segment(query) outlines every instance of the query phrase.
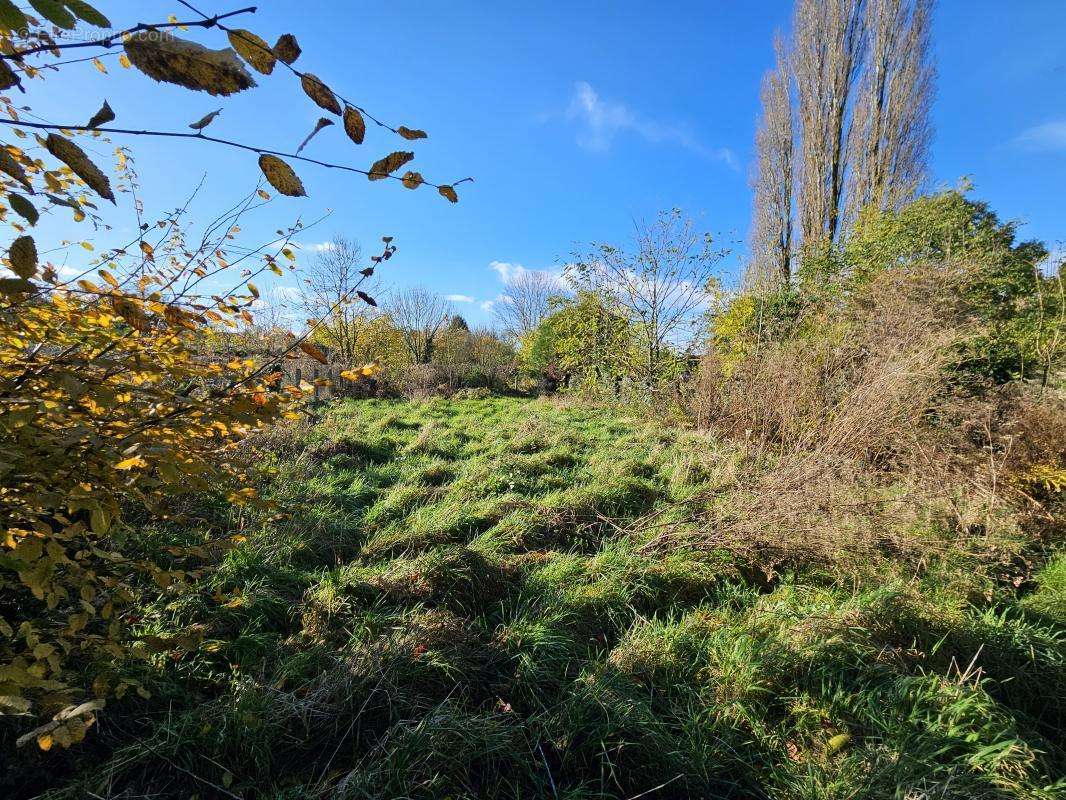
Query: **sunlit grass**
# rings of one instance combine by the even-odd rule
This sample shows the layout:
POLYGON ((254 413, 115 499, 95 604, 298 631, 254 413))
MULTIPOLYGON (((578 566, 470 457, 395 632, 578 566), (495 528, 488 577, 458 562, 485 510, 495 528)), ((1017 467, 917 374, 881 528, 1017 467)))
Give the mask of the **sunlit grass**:
POLYGON ((850 575, 798 571, 752 562, 724 548, 658 550, 645 546, 667 526, 684 527, 692 498, 728 489, 738 467, 737 451, 694 433, 603 410, 497 397, 489 400, 340 403, 279 463, 270 490, 285 518, 261 523, 214 574, 205 594, 152 609, 152 624, 161 630, 198 623, 209 646, 196 654, 144 665, 140 675, 154 695, 109 708, 117 724, 103 723, 75 782, 56 794, 170 787, 210 797, 210 783, 250 797, 630 797, 661 787, 651 797, 919 798, 1055 798, 1066 792, 1061 728, 1066 720, 1066 636, 1062 558, 1045 566, 1029 593, 973 590, 996 582, 971 561, 931 560, 921 577, 888 561, 850 575))

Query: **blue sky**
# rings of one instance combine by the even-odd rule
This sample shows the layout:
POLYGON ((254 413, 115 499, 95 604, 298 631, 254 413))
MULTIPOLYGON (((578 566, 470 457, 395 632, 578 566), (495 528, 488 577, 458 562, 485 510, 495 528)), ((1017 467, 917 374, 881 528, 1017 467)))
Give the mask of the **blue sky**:
MULTIPOLYGON (((465 2, 461 0, 346 2, 261 0, 258 12, 240 22, 272 42, 282 32, 294 33, 304 49, 299 65, 387 121, 428 130, 430 139, 416 143, 414 167, 432 181, 474 176, 477 182, 459 187, 461 202, 453 206, 425 187, 418 191, 306 165, 298 167, 310 197, 281 198, 244 224, 244 244, 255 244, 298 216, 311 220, 331 208, 332 216, 302 238, 309 247, 340 233, 362 241, 373 252, 381 235, 393 235, 400 250, 384 271, 389 283, 423 284, 445 294, 471 298, 456 305, 474 323, 492 319, 482 304, 496 297, 509 268, 550 269, 567 259, 576 242, 626 240, 636 219, 678 206, 737 250, 729 265, 740 264, 750 213, 749 171, 761 76, 771 63, 773 30, 787 25, 792 3, 781 0, 660 2, 465 2)), ((1059 0, 941 0, 935 19, 935 46, 939 72, 931 176, 933 185, 954 185, 964 175, 1002 217, 1023 222, 1022 235, 1054 243, 1066 240, 1066 2, 1059 0)), ((27 98, 37 115, 53 122, 85 122, 106 97, 119 116, 114 124, 177 131, 220 105, 224 110, 210 133, 274 149, 293 151, 320 115, 287 71, 258 77, 259 88, 226 99, 153 83, 109 57, 107 76, 82 63, 38 84, 27 98)), ((148 214, 177 206, 206 173, 196 215, 205 220, 253 186, 259 175, 254 155, 202 143, 114 137, 135 148, 148 214)), ((304 154, 366 168, 377 158, 404 145, 400 138, 371 128, 361 148, 348 141, 339 125, 321 132, 304 154)), ((96 2, 117 23, 191 17, 175 1, 96 2)), ((83 239, 88 229, 56 221, 42 221, 42 232, 83 239)), ((109 215, 117 233, 132 228, 128 199, 109 215)), ((225 46, 217 32, 190 34, 209 46, 225 46)), ((243 6, 198 0, 208 13, 243 6)), ((100 144, 92 149, 107 160, 113 148, 100 144)), ((97 247, 114 243, 101 234, 97 247)))

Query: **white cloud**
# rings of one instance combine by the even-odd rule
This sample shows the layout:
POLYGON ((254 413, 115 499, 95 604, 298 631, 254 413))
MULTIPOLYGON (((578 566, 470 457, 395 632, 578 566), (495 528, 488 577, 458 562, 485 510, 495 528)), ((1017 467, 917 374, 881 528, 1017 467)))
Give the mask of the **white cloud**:
MULTIPOLYGON (((299 288, 291 286, 276 286, 265 291, 261 297, 253 302, 252 310, 261 310, 271 307, 290 309, 295 305, 301 294, 299 288)), ((292 310, 282 316, 300 316, 292 310)))
POLYGON ((475 302, 475 298, 471 296, 462 294, 449 294, 444 297, 449 301, 461 303, 471 303, 475 302))
POLYGON ((482 310, 488 312, 492 310, 498 300, 485 300, 487 301, 482 301, 479 305, 482 310))
POLYGON ((1027 149, 1044 151, 1053 150, 1066 150, 1066 120, 1059 120, 1033 126, 1025 130, 1015 138, 1014 143, 1027 149))
POLYGON ((652 143, 665 143, 678 145, 702 157, 721 161, 735 171, 739 171, 739 163, 734 153, 727 147, 708 147, 701 143, 687 127, 645 119, 623 104, 605 100, 585 80, 576 83, 566 117, 580 125, 577 141, 580 146, 595 152, 604 152, 609 149, 616 134, 621 131, 629 131, 652 143))
POLYGON ((507 283, 528 274, 538 274, 546 276, 561 290, 565 288, 562 270, 531 270, 520 264, 508 262, 492 261, 488 266, 498 274, 502 282, 507 283))
POLYGON ((300 249, 318 253, 327 252, 333 250, 335 246, 334 242, 328 241, 323 242, 302 244, 297 245, 300 249))

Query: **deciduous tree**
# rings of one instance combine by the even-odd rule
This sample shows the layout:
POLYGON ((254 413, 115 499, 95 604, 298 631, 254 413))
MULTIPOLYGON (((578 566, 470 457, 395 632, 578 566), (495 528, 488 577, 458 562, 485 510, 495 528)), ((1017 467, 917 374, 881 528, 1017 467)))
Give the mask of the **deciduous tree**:
POLYGON ((518 341, 536 328, 550 311, 550 297, 563 294, 562 288, 554 277, 546 272, 533 270, 522 270, 506 279, 500 296, 493 305, 493 312, 502 329, 518 341))
POLYGON ((402 337, 414 363, 419 364, 430 363, 440 334, 453 315, 452 305, 441 295, 419 286, 397 291, 388 301, 388 310, 402 337))
POLYGON ((574 286, 600 297, 607 308, 618 314, 632 326, 639 344, 633 355, 633 376, 651 390, 665 376, 679 351, 688 344, 701 322, 701 312, 717 279, 719 265, 726 251, 715 248, 711 235, 697 231, 692 221, 676 209, 659 215, 654 222, 636 224, 633 249, 628 250, 607 244, 594 244, 589 252, 577 254, 565 273, 574 286))

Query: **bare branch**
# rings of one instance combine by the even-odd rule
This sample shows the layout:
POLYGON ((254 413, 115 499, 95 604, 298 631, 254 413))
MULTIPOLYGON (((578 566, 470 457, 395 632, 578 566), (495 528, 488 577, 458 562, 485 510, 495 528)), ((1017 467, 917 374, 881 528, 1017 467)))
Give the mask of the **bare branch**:
POLYGON ((413 361, 419 364, 429 363, 433 357, 437 338, 453 313, 453 307, 444 297, 423 287, 414 287, 394 293, 388 304, 388 310, 401 334, 413 361))

